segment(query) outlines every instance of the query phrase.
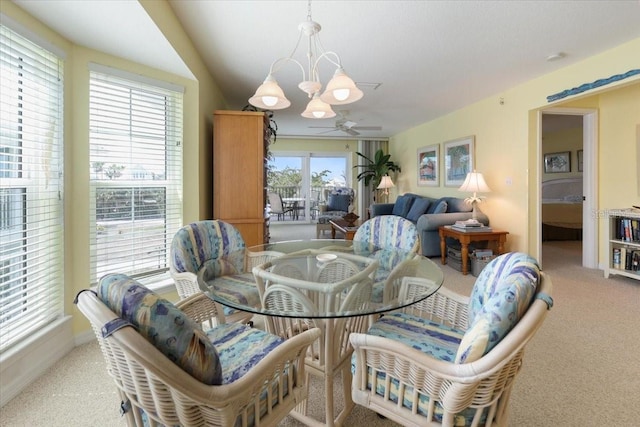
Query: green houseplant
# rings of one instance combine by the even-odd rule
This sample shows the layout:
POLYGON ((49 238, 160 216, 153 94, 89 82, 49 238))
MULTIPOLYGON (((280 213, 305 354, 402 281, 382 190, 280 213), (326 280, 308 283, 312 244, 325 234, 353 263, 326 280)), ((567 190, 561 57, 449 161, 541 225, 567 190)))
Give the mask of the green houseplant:
POLYGON ((375 152, 373 160, 359 152, 355 152, 365 163, 354 166, 354 168, 361 168, 362 170, 357 176, 358 181, 364 180, 364 185, 374 191, 378 186, 383 177, 391 172, 401 172, 401 167, 395 162, 390 160, 390 154, 384 154, 383 149, 379 149, 375 152))

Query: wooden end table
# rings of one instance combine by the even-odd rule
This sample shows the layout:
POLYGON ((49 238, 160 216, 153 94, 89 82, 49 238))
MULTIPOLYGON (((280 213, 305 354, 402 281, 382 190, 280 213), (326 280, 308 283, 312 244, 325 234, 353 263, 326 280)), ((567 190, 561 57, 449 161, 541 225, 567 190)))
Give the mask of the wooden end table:
POLYGON ((476 241, 491 241, 496 242, 497 246, 498 255, 504 253, 504 246, 508 232, 494 229, 491 231, 461 231, 454 229, 450 226, 441 226, 439 229, 441 252, 441 263, 446 265, 446 243, 445 238, 450 237, 458 240, 461 244, 462 268, 462 275, 468 275, 468 257, 469 253, 468 248, 470 243, 476 241))
POLYGON ((353 226, 348 226, 347 221, 340 218, 330 220, 329 223, 331 226, 331 233, 332 239, 336 239, 336 231, 342 232, 345 236, 345 240, 353 240, 355 234, 358 228, 362 223, 362 221, 356 221, 353 226))

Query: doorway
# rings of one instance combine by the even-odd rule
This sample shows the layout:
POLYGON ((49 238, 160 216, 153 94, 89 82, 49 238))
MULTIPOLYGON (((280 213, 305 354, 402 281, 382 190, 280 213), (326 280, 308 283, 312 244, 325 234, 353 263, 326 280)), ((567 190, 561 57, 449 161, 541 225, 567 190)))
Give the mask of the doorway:
POLYGON ((539 184, 540 205, 538 210, 541 222, 538 259, 542 259, 542 241, 555 239, 567 241, 579 237, 577 245, 581 251, 582 266, 589 268, 597 268, 598 238, 598 224, 593 214, 596 208, 597 182, 597 157, 595 156, 597 144, 597 114, 596 110, 559 108, 542 111, 540 121, 539 162, 541 169, 539 184), (568 158, 569 164, 558 165, 555 160, 562 162, 568 158), (581 188, 575 189, 579 182, 581 188))
POLYGON ((325 190, 336 187, 344 187, 351 179, 349 172, 349 158, 343 153, 284 152, 274 152, 268 163, 267 184, 269 192, 274 192, 280 195, 294 214, 286 216, 285 220, 301 223, 312 223, 316 218, 321 204, 325 202, 325 190))

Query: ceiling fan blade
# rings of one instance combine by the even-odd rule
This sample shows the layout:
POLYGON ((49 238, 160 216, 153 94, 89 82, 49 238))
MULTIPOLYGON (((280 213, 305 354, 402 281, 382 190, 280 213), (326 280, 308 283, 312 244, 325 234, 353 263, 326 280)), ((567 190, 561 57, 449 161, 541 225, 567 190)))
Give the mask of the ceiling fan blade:
POLYGON ((334 126, 308 126, 308 128, 327 129, 338 129, 334 126))
POLYGON ((360 133, 350 128, 347 128, 343 131, 352 136, 354 136, 360 135, 360 133))
POLYGON ((318 135, 334 132, 339 130, 340 129, 332 128, 331 129, 319 132, 316 134, 318 135))
POLYGON ((350 129, 363 130, 382 130, 382 127, 380 126, 355 126, 350 129))

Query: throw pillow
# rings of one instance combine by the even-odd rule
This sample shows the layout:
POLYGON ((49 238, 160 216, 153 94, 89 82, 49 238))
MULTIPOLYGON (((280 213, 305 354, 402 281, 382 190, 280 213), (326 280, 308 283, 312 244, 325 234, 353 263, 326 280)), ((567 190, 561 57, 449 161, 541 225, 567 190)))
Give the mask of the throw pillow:
POLYGON ((331 194, 328 199, 327 206, 327 211, 339 211, 348 212, 350 203, 350 196, 346 194, 331 194))
POLYGON ((421 198, 415 198, 411 207, 406 217, 409 220, 413 222, 417 222, 420 216, 426 212, 430 204, 430 200, 421 198))
POLYGON ((397 215, 406 218, 407 214, 409 211, 412 203, 414 199, 412 196, 406 195, 402 195, 397 198, 393 208, 392 215, 397 215))
POLYGON ((442 200, 438 202, 433 212, 435 214, 437 214, 446 213, 448 205, 446 201, 442 200))
POLYGON ((152 291, 125 275, 121 274, 110 274, 101 278, 97 288, 97 295, 113 312, 133 325, 136 330, 168 358, 196 379, 208 385, 220 385, 222 381, 222 371, 217 351, 200 326, 191 319, 169 301, 160 297, 152 291))

